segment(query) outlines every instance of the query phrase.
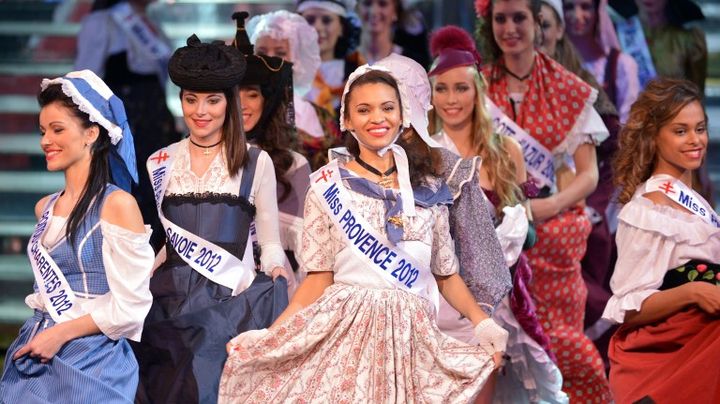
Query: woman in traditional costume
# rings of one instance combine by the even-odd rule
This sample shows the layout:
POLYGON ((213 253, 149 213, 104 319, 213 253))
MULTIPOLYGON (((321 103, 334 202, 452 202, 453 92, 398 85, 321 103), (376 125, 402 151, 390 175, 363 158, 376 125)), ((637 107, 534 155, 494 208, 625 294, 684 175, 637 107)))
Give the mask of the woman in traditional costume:
MULTIPOLYGON (((533 275, 525 256, 520 257, 522 249, 532 247, 534 232, 528 235, 529 226, 524 203, 528 194, 533 197, 537 192, 535 185, 527 179, 521 146, 513 138, 495 133, 485 101, 485 82, 479 70, 480 62, 473 40, 467 32, 458 27, 448 26, 433 33, 431 37, 431 53, 436 57, 429 74, 433 90, 433 109, 430 113, 431 131, 435 133, 433 139, 454 153, 466 158, 477 157, 480 166, 476 181, 488 197, 481 208, 489 211, 494 220, 507 265, 513 268, 513 290, 492 313, 494 319, 510 332, 507 353, 509 361, 504 372, 498 376, 498 386, 494 392, 489 387, 484 390, 501 402, 567 402, 567 397, 561 392, 562 378, 550 355, 549 340, 542 329, 535 313, 535 305, 527 289, 533 275)), ((474 339, 471 324, 447 304, 442 304, 438 321, 441 330, 465 342, 472 343, 474 339)))
POLYGON ((335 160, 313 174, 306 202, 301 264, 308 274, 289 307, 270 329, 241 334, 228 344, 229 357, 221 384, 220 402, 314 401, 434 401, 467 402, 480 390, 504 349, 506 333, 480 309, 457 272, 457 261, 449 231, 447 204, 453 199, 447 187, 436 175, 439 158, 415 132, 401 136, 402 130, 411 126, 407 88, 397 82, 386 67, 363 65, 351 75, 343 96, 343 128, 352 134, 348 149, 355 159, 343 165, 335 160), (473 322, 481 346, 471 346, 442 334, 434 323, 438 288, 448 301, 473 322))
POLYGON ((34 292, 25 301, 35 314, 21 327, 19 336, 8 349, 0 386, 0 403, 109 402, 132 403, 138 383, 138 365, 127 340, 139 341, 143 327, 143 320, 153 301, 148 287, 154 254, 149 242, 150 228, 144 225, 137 203, 129 193, 129 185, 137 180, 133 140, 122 103, 94 73, 85 69, 53 80, 43 79, 39 96, 41 145, 45 153, 48 171, 64 171, 65 189, 41 199, 35 206, 38 223, 28 245, 28 253, 35 276, 34 292), (125 191, 113 184, 123 184, 125 191))
POLYGON ((618 258, 611 284, 613 294, 602 317, 622 325, 611 340, 609 355, 611 363, 610 384, 616 403, 652 402, 659 403, 690 402, 718 402, 720 398, 720 372, 715 345, 720 337, 720 220, 710 204, 692 189, 692 173, 705 159, 708 140, 707 119, 698 88, 687 80, 659 79, 650 83, 633 106, 628 122, 621 133, 619 154, 615 166, 616 179, 621 191, 618 202, 625 204, 620 212, 617 236, 618 258))
POLYGON ((593 106, 598 92, 541 52, 534 50, 535 37, 539 34, 539 0, 496 0, 482 4, 478 11, 481 21, 480 33, 487 47, 487 56, 492 62, 482 70, 488 82, 487 95, 501 112, 513 120, 495 128, 508 133, 524 145, 525 164, 529 175, 542 187, 539 197, 531 200, 531 209, 537 230, 537 243, 527 253, 533 273, 533 281, 528 287, 537 305, 541 325, 550 338, 551 347, 563 376, 563 389, 573 402, 605 402, 611 399, 602 359, 590 340, 583 333, 583 321, 587 291, 581 274, 580 261, 585 253, 586 241, 591 229, 590 222, 578 204, 594 190, 597 182, 597 165, 595 159, 595 146, 608 137, 608 131, 593 106))
POLYGON ((159 213, 167 237, 164 252, 157 261, 162 262, 150 281, 153 304, 145 322, 142 343, 135 347, 141 369, 141 385, 136 399, 140 402, 216 402, 221 371, 226 357, 224 346, 236 333, 267 327, 287 305, 284 263, 285 258, 279 238, 275 172, 272 161, 266 152, 248 145, 242 130, 239 88, 246 67, 245 58, 236 48, 219 43, 203 43, 194 35, 188 39, 187 46, 177 49, 169 63, 170 78, 181 88, 180 95, 185 122, 189 130, 188 138, 156 152, 148 161, 148 170, 152 179, 159 213), (257 274, 249 234, 253 219, 256 225, 258 242, 261 249, 260 266, 262 273, 257 274))

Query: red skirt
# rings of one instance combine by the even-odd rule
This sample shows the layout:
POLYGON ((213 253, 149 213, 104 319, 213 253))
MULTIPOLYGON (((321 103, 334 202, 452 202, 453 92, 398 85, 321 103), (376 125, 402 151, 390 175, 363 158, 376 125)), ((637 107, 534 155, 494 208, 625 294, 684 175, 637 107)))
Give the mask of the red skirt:
POLYGON ((648 397, 658 404, 667 403, 720 403, 720 318, 711 316, 694 307, 674 315, 662 322, 637 328, 621 327, 612 338, 609 349, 611 389, 617 404, 630 403, 648 397))
POLYGON ((537 315, 545 332, 550 338, 551 348, 557 359, 557 364, 563 376, 563 391, 567 393, 572 403, 610 403, 612 399, 602 360, 592 341, 585 336, 583 324, 587 292, 582 276, 580 262, 585 253, 587 238, 591 230, 591 225, 581 208, 573 208, 537 225, 538 240, 536 245, 527 253, 533 273, 533 279, 529 288, 537 307, 537 315))

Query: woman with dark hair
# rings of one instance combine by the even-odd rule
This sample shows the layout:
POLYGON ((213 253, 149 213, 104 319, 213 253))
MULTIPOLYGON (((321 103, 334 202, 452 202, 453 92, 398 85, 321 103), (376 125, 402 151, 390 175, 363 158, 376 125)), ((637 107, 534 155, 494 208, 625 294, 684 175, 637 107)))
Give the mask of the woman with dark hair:
POLYGON ((175 51, 169 63, 170 78, 181 88, 180 95, 185 122, 189 130, 188 138, 156 152, 148 161, 148 170, 152 179, 158 210, 166 235, 165 247, 156 261, 163 263, 154 272, 150 285, 154 301, 146 320, 141 343, 135 346, 141 369, 141 382, 137 402, 214 402, 217 398, 218 383, 226 355, 223 347, 230 338, 240 332, 267 327, 287 305, 285 258, 279 238, 275 172, 272 161, 266 152, 247 144, 242 128, 239 86, 245 72, 245 58, 237 49, 219 42, 204 44, 194 35, 187 40, 187 45, 175 51), (261 249, 260 266, 262 273, 256 274, 249 226, 255 220, 258 243, 261 249))
POLYGON ((613 337, 610 346, 610 384, 616 403, 653 402, 718 402, 720 398, 720 371, 716 342, 720 336, 720 219, 708 202, 692 189, 692 172, 705 160, 708 139, 706 114, 702 105, 702 96, 695 85, 686 80, 658 79, 649 83, 632 108, 630 118, 621 133, 619 153, 615 162, 615 179, 621 190, 618 201, 624 205, 620 213, 617 235, 618 258, 611 284, 613 294, 602 317, 622 325, 613 337))
POLYGON ((437 401, 467 402, 477 393, 501 356, 507 334, 480 309, 457 272, 457 261, 449 231, 447 204, 453 199, 446 185, 438 177, 440 157, 410 126, 409 92, 384 67, 363 65, 350 76, 343 97, 343 128, 350 133, 348 148, 354 159, 344 164, 335 159, 313 174, 306 202, 301 263, 308 274, 287 309, 270 329, 241 334, 228 344, 229 357, 221 382, 220 403, 244 399, 251 402, 282 401, 348 401, 352 402, 437 401), (474 323, 480 346, 469 346, 441 333, 434 322, 434 304, 439 290, 449 302, 474 323))
POLYGON ((141 214, 133 197, 126 192, 137 177, 132 137, 122 103, 93 72, 84 70, 51 80, 43 79, 39 96, 41 143, 49 171, 64 171, 65 189, 41 199, 35 206, 38 223, 28 245, 28 254, 35 277, 34 293, 25 299, 35 313, 23 326, 18 337, 8 349, 0 386, 0 402, 6 403, 99 401, 132 403, 138 383, 138 366, 127 340, 140 341, 144 320, 152 301, 148 286, 153 260, 153 251, 149 243, 150 229, 143 225, 141 214))
MULTIPOLYGON (((246 57, 247 65, 246 71, 239 86, 244 128, 247 140, 268 153, 272 159, 278 185, 277 190, 279 217, 280 240, 289 260, 285 265, 289 273, 297 269, 296 253, 299 253, 305 195, 309 185, 310 167, 306 158, 295 151, 297 142, 295 130, 287 121, 287 110, 289 99, 287 88, 292 82, 292 64, 280 58, 255 54, 243 24, 248 16, 247 11, 232 14, 237 23, 237 31, 234 44, 246 57)), ((288 286, 290 294, 296 289, 295 275, 288 277, 288 286)), ((258 243, 254 237, 253 242, 258 243)))
POLYGON ((598 177, 595 147, 608 137, 608 130, 593 107, 598 92, 543 53, 535 50, 536 39, 540 36, 540 0, 493 0, 479 3, 480 33, 487 50, 486 56, 491 62, 484 67, 483 73, 488 81, 487 95, 501 114, 493 115, 500 123, 505 115, 511 119, 504 122, 504 127, 512 127, 512 135, 524 146, 525 163, 529 175, 542 187, 539 197, 531 199, 530 205, 537 231, 537 244, 527 252, 534 278, 529 289, 538 307, 538 316, 545 331, 550 337, 551 347, 563 376, 563 389, 573 402, 609 401, 611 398, 602 360, 592 343, 582 332, 587 290, 582 277, 580 262, 585 253, 587 238, 591 230, 590 222, 579 204, 595 189, 598 177))
POLYGON ((296 11, 306 19, 318 32, 318 43, 320 50, 321 63, 313 82, 313 87, 306 97, 314 103, 337 115, 340 108, 340 98, 349 74, 361 65, 365 64, 365 60, 356 49, 359 40, 360 28, 356 25, 351 16, 355 9, 356 0, 296 0, 296 11))

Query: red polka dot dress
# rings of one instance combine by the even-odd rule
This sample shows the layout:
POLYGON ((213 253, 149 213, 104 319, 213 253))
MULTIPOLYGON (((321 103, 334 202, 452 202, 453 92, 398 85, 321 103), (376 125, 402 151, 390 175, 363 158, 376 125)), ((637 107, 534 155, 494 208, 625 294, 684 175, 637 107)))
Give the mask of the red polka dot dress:
MULTIPOLYGON (((572 403, 604 403, 613 401, 611 395, 602 360, 594 345, 583 333, 583 323, 587 290, 581 274, 580 262, 586 252, 586 242, 591 230, 591 224, 580 207, 573 207, 541 223, 536 223, 537 243, 527 254, 533 273, 533 282, 528 286, 537 306, 537 313, 543 328, 551 340, 551 349, 557 357, 558 365, 563 376, 563 389, 569 396, 572 403)), ((506 77, 501 65, 496 64, 485 67, 484 73, 489 80, 488 95, 501 109, 556 157, 566 155, 572 155, 580 144, 604 139, 602 135, 577 133, 577 122, 586 120, 596 96, 596 91, 550 58, 538 52, 535 57, 535 62, 531 78, 527 82, 528 88, 521 102, 513 109, 507 89, 506 77)))

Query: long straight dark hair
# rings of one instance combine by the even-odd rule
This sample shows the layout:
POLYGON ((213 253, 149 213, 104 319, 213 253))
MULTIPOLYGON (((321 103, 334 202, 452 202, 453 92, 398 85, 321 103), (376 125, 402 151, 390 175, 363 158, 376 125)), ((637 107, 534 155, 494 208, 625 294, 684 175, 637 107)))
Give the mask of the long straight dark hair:
POLYGON ((97 125, 100 131, 98 138, 92 145, 90 150, 91 158, 89 174, 80 197, 68 217, 65 234, 68 241, 74 249, 78 228, 86 214, 93 213, 101 206, 105 195, 106 186, 111 181, 108 160, 108 155, 111 145, 110 138, 106 129, 96 123, 91 122, 88 114, 81 111, 71 98, 64 93, 60 84, 52 84, 38 94, 37 99, 41 108, 53 103, 57 103, 65 108, 70 115, 80 121, 82 128, 87 129, 97 125))

